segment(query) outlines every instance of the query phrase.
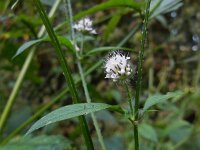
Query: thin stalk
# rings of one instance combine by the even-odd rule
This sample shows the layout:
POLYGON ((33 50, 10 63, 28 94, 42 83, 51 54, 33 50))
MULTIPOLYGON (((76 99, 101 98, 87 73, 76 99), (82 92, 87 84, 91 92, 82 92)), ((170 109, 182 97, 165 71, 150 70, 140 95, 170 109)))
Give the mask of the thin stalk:
MULTIPOLYGON (((77 59, 77 63, 79 71, 79 72, 81 79, 85 95, 87 103, 90 103, 91 102, 91 98, 89 94, 89 92, 87 86, 86 80, 85 80, 83 68, 81 63, 79 59, 78 58, 79 55, 77 51, 76 52, 77 59)), ((74 34, 75 32, 73 28, 73 16, 71 6, 71 1, 69 0, 67 0, 67 6, 69 15, 71 36, 72 39, 74 44, 76 44, 75 34, 74 34)), ((96 130, 99 141, 102 148, 102 150, 106 150, 105 144, 104 144, 102 135, 99 127, 98 124, 96 117, 95 117, 94 113, 91 113, 91 117, 93 121, 95 129, 96 130)), ((81 42, 80 55, 82 56, 84 44, 84 36, 85 35, 81 34, 81 42)))
MULTIPOLYGON (((22 69, 19 74, 16 82, 14 86, 13 90, 12 90, 6 105, 2 113, 2 115, 0 119, 0 133, 4 132, 3 131, 4 126, 9 114, 12 107, 14 103, 16 97, 18 93, 23 81, 30 64, 36 50, 37 49, 33 48, 30 51, 30 52, 26 58, 25 63, 23 65, 22 69)), ((51 17, 53 16, 61 0, 58 0, 57 2, 56 0, 53 6, 50 11, 48 16, 51 17)), ((42 26, 38 34, 39 39, 41 37, 42 37, 45 32, 44 27, 45 26, 42 26)))
POLYGON ((147 29, 149 16, 149 12, 150 4, 151 0, 147 0, 146 4, 145 13, 145 17, 144 17, 142 33, 141 46, 139 53, 138 63, 137 78, 136 88, 135 97, 135 108, 134 112, 135 116, 135 121, 136 123, 134 125, 134 132, 135 146, 135 150, 139 150, 139 146, 138 129, 138 124, 137 124, 139 116, 138 112, 139 110, 139 101, 141 89, 142 72, 142 69, 144 57, 144 52, 145 46, 147 35, 147 29))
MULTIPOLYGON (((198 59, 197 64, 197 68, 194 74, 193 82, 193 86, 196 88, 198 88, 200 77, 200 51, 198 51, 197 57, 198 59)), ((200 47, 200 43, 199 42, 198 47, 200 47)))
MULTIPOLYGON (((83 69, 81 64, 79 60, 77 63, 78 64, 79 72, 81 77, 82 83, 84 90, 84 91, 86 98, 87 103, 90 103, 91 101, 91 100, 87 86, 87 84, 85 80, 85 77, 83 76, 84 72, 83 74, 83 69)), ((101 133, 100 128, 99 128, 97 120, 94 114, 95 113, 91 113, 91 115, 94 125, 95 129, 97 133, 98 139, 102 148, 102 150, 106 150, 105 143, 104 145, 103 137, 101 133)))
POLYGON ((133 105, 132 100, 133 102, 133 97, 131 91, 130 92, 128 84, 125 80, 124 84, 126 88, 127 93, 129 98, 129 105, 131 112, 131 119, 133 119, 134 113, 133 105))
MULTIPOLYGON (((68 82, 69 90, 70 92, 74 103, 80 103, 80 98, 79 100, 78 94, 76 89, 75 84, 72 77, 69 66, 62 51, 61 46, 54 32, 52 25, 51 25, 43 7, 40 1, 41 0, 34 0, 37 9, 39 12, 41 20, 42 18, 43 24, 44 24, 48 34, 51 40, 54 47, 55 47, 55 51, 57 55, 61 65, 67 84, 68 82)), ((84 136, 87 147, 87 149, 92 150, 94 149, 93 142, 92 144, 92 139, 91 139, 88 127, 86 120, 84 116, 79 116, 81 117, 78 117, 80 122, 82 131, 84 136)))
POLYGON ((84 36, 82 32, 81 34, 81 43, 80 54, 81 58, 83 54, 84 40, 84 36))

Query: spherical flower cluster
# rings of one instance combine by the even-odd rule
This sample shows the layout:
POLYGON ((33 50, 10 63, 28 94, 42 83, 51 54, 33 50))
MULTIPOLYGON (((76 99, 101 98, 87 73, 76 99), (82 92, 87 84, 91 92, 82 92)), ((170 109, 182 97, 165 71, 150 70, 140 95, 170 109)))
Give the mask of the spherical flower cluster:
POLYGON ((73 28, 81 32, 85 32, 86 31, 92 34, 97 34, 95 30, 95 29, 92 28, 92 20, 90 18, 86 17, 87 18, 84 18, 79 21, 77 21, 79 22, 75 24, 74 23, 73 28))
POLYGON ((127 79, 128 76, 130 76, 133 70, 131 68, 130 57, 127 55, 126 55, 119 51, 117 51, 112 53, 111 53, 107 59, 106 60, 104 68, 105 68, 106 76, 105 78, 109 78, 113 80, 115 82, 119 80, 127 79))

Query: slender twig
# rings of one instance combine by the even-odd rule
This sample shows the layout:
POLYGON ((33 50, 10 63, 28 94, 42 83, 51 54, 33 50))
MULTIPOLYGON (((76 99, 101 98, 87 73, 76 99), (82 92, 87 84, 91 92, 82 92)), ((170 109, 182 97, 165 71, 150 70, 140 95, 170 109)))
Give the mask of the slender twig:
MULTIPOLYGON (((49 20, 41 3, 40 0, 34 0, 36 7, 44 24, 48 34, 54 47, 55 47, 55 51, 57 55, 61 65, 66 81, 68 84, 69 90, 70 92, 74 103, 80 103, 80 101, 75 85, 74 81, 71 74, 69 66, 62 51, 61 46, 56 36, 52 26, 49 21, 49 20)), ((79 119, 81 127, 85 140, 87 147, 88 150, 93 150, 94 148, 91 137, 89 131, 88 126, 86 120, 84 116, 80 116, 79 119)))
MULTIPOLYGON (((88 90, 86 80, 85 80, 83 68, 81 63, 79 59, 78 58, 79 55, 77 51, 76 52, 77 59, 77 63, 79 71, 79 72, 81 79, 85 95, 86 99, 86 100, 89 104, 91 102, 91 98, 88 90)), ((104 144, 102 135, 99 127, 98 124, 97 120, 94 114, 95 113, 91 113, 92 120, 94 124, 95 129, 97 133, 98 138, 102 148, 102 150, 106 150, 105 144, 104 144)), ((74 34, 75 32, 73 28, 73 16, 71 6, 71 1, 69 0, 67 0, 67 4, 69 15, 71 36, 72 39, 74 44, 76 44, 75 34, 74 34)), ((80 53, 82 56, 84 44, 84 36, 85 35, 81 34, 81 44, 80 53)))
MULTIPOLYGON (((19 91, 23 81, 26 73, 28 69, 35 52, 36 49, 34 48, 33 47, 30 51, 30 52, 26 58, 25 62, 18 76, 17 80, 11 93, 8 100, 6 105, 2 113, 0 120, 0 134, 3 131, 4 125, 6 121, 12 107, 14 103, 16 97, 19 91)), ((61 0, 58 0, 57 2, 56 0, 51 10, 50 11, 48 16, 51 17, 53 16, 61 0)), ((45 31, 44 28, 45 30, 44 26, 42 26, 38 34, 38 38, 42 37, 44 35, 45 31)))
POLYGON ((141 87, 142 74, 142 70, 144 55, 145 44, 147 36, 147 28, 148 24, 149 12, 150 4, 151 0, 147 0, 146 4, 145 13, 143 24, 142 35, 141 43, 141 47, 139 53, 138 63, 137 78, 136 88, 135 97, 135 108, 134 112, 135 116, 135 121, 136 123, 134 125, 134 132, 135 146, 135 150, 139 150, 139 146, 138 131, 138 124, 137 124, 139 116, 138 112, 139 108, 139 102, 141 87))

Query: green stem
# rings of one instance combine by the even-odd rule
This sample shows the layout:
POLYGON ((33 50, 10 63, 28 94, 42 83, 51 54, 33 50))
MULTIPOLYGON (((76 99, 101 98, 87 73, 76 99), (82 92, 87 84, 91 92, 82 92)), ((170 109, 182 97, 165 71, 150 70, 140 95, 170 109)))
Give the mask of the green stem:
POLYGON ((150 4, 151 0, 147 0, 146 5, 145 11, 145 15, 143 23, 142 35, 141 46, 139 53, 138 65, 137 76, 136 90, 135 97, 135 108, 134 112, 135 116, 135 121, 136 123, 134 125, 134 132, 135 146, 135 150, 139 150, 139 146, 138 131, 138 124, 137 124, 139 117, 138 110, 139 112, 139 102, 141 87, 142 73, 142 69, 144 56, 144 52, 145 44, 147 36, 147 28, 148 24, 149 12, 150 4))
MULTIPOLYGON (((75 87, 75 86, 70 70, 69 66, 65 59, 64 55, 59 42, 55 34, 51 24, 50 24, 49 20, 41 3, 39 0, 34 0, 37 9, 39 12, 41 20, 42 18, 43 24, 44 24, 48 34, 51 40, 54 47, 55 47, 55 51, 57 55, 64 73, 65 78, 67 83, 68 83, 69 89, 70 92, 74 103, 80 103, 80 99, 79 99, 77 91, 75 87)), ((81 126, 82 131, 84 136, 87 147, 89 150, 93 150, 94 149, 91 137, 90 136, 89 130, 88 127, 86 120, 84 116, 80 116, 79 119, 81 126)))
POLYGON ((84 36, 82 32, 81 34, 81 43, 80 54, 81 58, 83 54, 84 40, 84 36))
POLYGON ((126 88, 127 94, 128 92, 129 100, 129 105, 131 112, 131 121, 133 119, 134 113, 133 105, 132 100, 133 102, 133 97, 130 90, 129 89, 128 83, 125 81, 124 83, 126 88))
MULTIPOLYGON (((87 86, 87 84, 85 80, 84 74, 83 73, 83 69, 81 64, 79 60, 77 63, 78 63, 79 72, 81 77, 82 83, 84 89, 85 97, 86 95, 86 100, 89 104, 91 101, 91 100, 87 86)), ((95 113, 91 113, 91 115, 94 125, 95 129, 97 133, 98 138, 102 148, 102 150, 106 150, 106 149, 105 145, 103 141, 103 137, 101 133, 100 128, 99 128, 97 120, 94 114, 95 113)))
MULTIPOLYGON (((18 76, 17 80, 11 93, 8 100, 6 105, 3 111, 2 115, 0 119, 0 133, 4 132, 3 131, 4 125, 7 119, 11 109, 14 103, 16 97, 18 93, 24 79, 26 73, 28 69, 35 52, 35 48, 32 48, 30 51, 30 52, 27 57, 20 73, 18 76)), ((48 16, 51 17, 53 16, 61 0, 59 0, 55 2, 51 10, 50 11, 48 16)), ((42 26, 38 34, 38 37, 43 37, 41 36, 45 33, 44 26, 42 26)))
MULTIPOLYGON (((90 103, 91 101, 91 100, 87 86, 86 80, 85 80, 83 68, 79 59, 78 58, 79 55, 77 51, 76 52, 77 59, 77 63, 79 71, 79 72, 81 79, 85 95, 87 103, 90 103)), ((95 113, 91 113, 91 116, 94 124, 95 130, 96 130, 99 141, 102 148, 102 150, 106 150, 105 144, 104 144, 102 135, 99 127, 98 124, 97 120, 94 114, 95 113)), ((76 44, 75 36, 75 32, 73 28, 73 16, 71 6, 71 1, 69 0, 67 0, 67 4, 69 15, 71 36, 72 39, 74 44, 76 44)), ((83 52, 84 42, 84 36, 82 32, 81 37, 81 43, 80 54, 82 57, 83 52)))

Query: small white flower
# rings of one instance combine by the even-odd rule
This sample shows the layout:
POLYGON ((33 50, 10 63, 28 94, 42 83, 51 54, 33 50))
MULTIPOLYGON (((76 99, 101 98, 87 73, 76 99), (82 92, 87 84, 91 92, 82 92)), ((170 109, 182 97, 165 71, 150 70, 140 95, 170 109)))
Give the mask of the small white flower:
POLYGON ((90 18, 86 17, 87 18, 84 18, 79 21, 77 21, 79 22, 75 24, 74 23, 73 28, 81 32, 87 31, 88 32, 92 34, 97 34, 95 30, 95 29, 92 28, 92 20, 90 18))
POLYGON ((119 80, 120 79, 126 79, 130 74, 131 76, 131 74, 133 70, 131 68, 130 57, 126 55, 119 51, 117 51, 112 53, 111 53, 107 59, 106 58, 104 69, 105 67, 106 77, 104 78, 110 78, 115 82, 119 80))

